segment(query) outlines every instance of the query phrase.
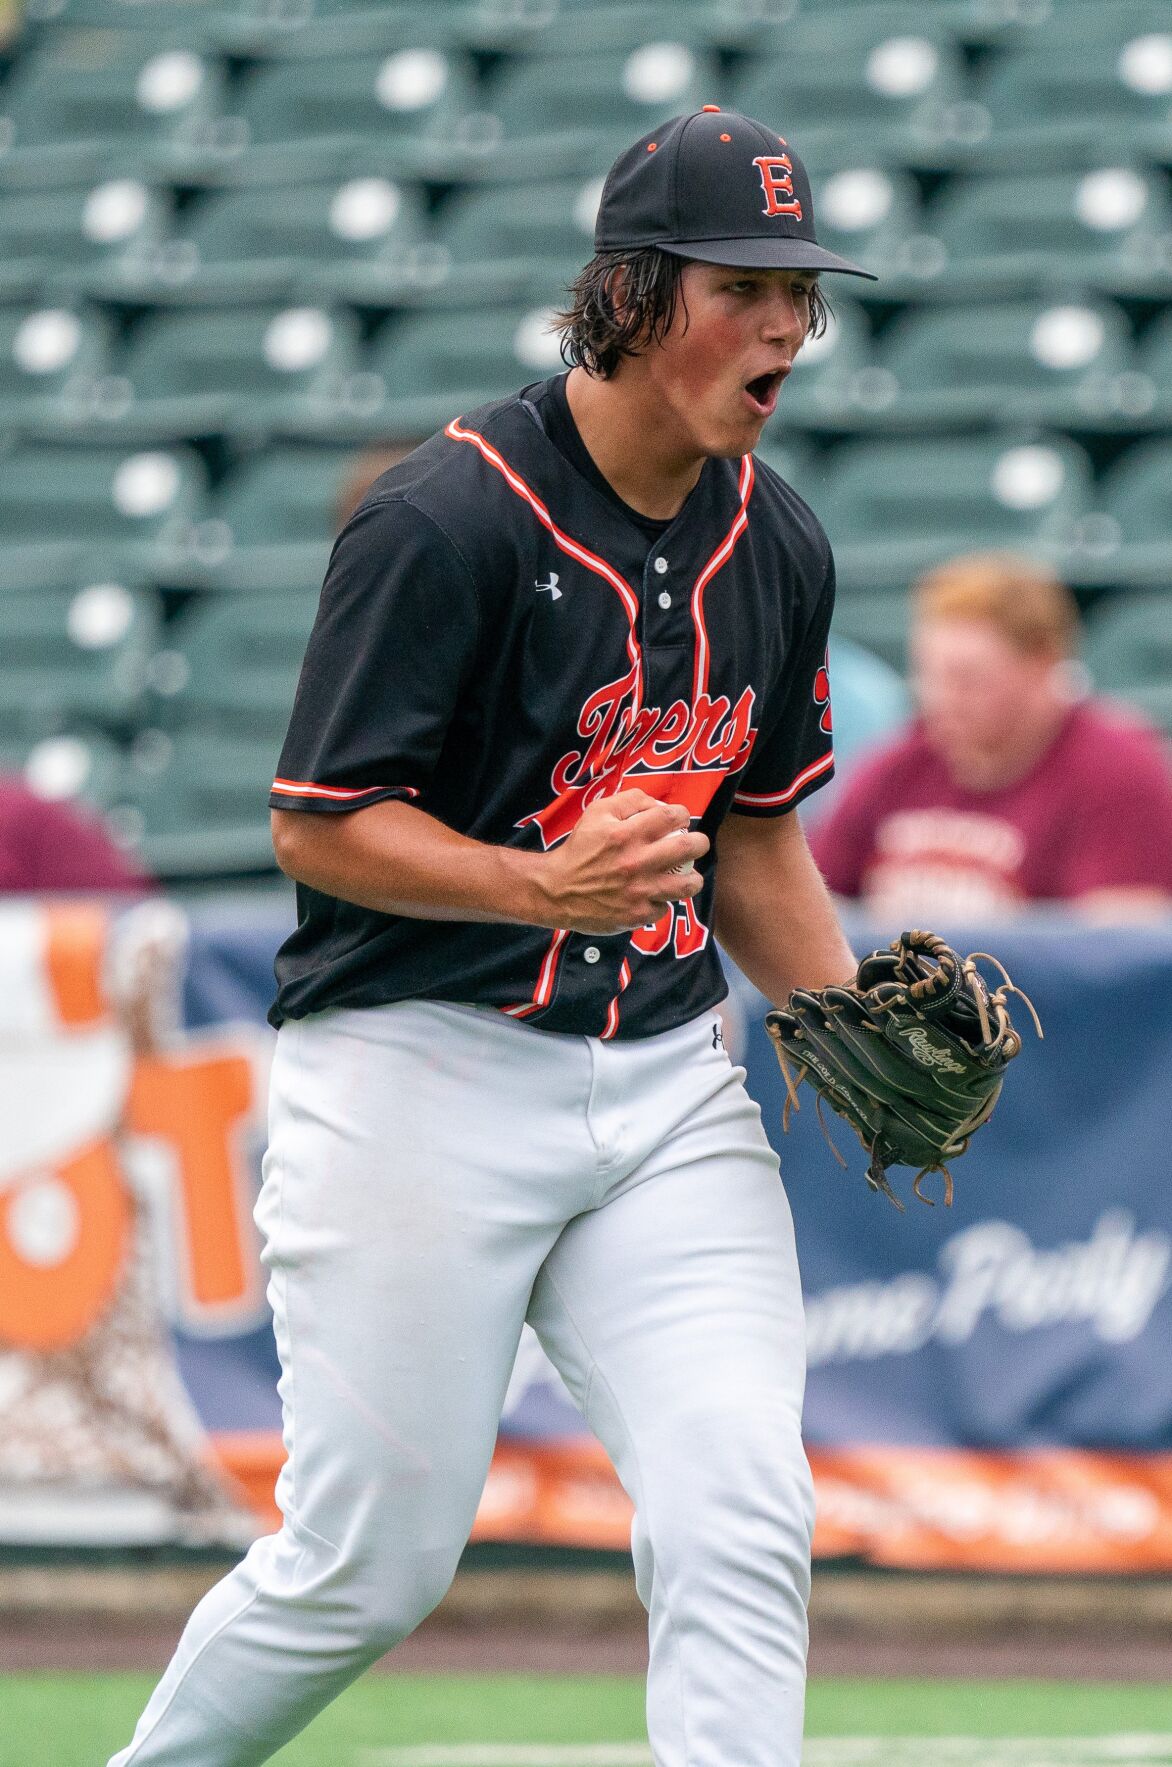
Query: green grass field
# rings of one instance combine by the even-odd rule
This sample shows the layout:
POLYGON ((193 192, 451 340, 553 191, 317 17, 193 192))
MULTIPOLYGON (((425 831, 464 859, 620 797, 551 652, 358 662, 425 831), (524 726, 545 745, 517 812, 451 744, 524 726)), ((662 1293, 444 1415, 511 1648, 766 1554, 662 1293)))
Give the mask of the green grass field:
MULTIPOLYGON (((1149 1767, 1172 1763, 1172 1686, 1012 1681, 826 1680, 812 1682, 808 1708, 807 1767, 1149 1767)), ((650 1767, 642 1720, 642 1681, 616 1677, 551 1678, 497 1675, 459 1676, 367 1676, 278 1757, 281 1767, 650 1767)), ((41 1674, 0 1678, 0 1767, 101 1767, 115 1748, 124 1744, 153 1681, 150 1676, 41 1674)))

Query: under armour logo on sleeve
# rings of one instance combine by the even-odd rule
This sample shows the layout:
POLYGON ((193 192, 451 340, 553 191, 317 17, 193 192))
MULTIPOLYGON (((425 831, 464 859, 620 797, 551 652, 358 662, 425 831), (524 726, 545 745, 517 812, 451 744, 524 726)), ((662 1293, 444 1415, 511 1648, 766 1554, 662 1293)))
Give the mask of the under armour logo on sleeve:
POLYGON ((535 581, 535 587, 539 592, 548 591, 554 601, 560 598, 563 592, 558 586, 559 580, 559 574, 555 571, 550 571, 548 582, 535 581))

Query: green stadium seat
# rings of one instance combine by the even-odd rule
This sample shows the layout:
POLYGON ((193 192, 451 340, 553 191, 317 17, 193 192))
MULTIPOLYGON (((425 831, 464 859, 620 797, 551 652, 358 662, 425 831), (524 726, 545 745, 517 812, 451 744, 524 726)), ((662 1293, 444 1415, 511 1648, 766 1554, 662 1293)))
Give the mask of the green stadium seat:
POLYGON ((117 447, 86 448, 40 444, 11 449, 0 457, 0 589, 27 588, 73 580, 94 569, 130 571, 147 578, 184 538, 202 506, 207 475, 197 455, 181 448, 135 451, 117 447))
POLYGON ((110 813, 111 823, 140 861, 159 879, 180 881, 275 869, 269 826, 268 796, 280 748, 280 738, 247 739, 210 730, 184 730, 172 736, 162 731, 144 731, 131 748, 131 767, 124 773, 119 801, 110 813))
POLYGON ((243 441, 261 438, 319 414, 327 420, 337 412, 346 412, 365 384, 359 372, 357 323, 351 314, 317 307, 223 307, 195 313, 155 313, 146 319, 110 382, 121 394, 107 393, 102 410, 83 427, 91 439, 114 435, 139 441, 231 435, 243 441))
POLYGON ((836 299, 831 290, 832 307, 826 331, 819 337, 807 338, 797 356, 791 373, 782 387, 776 412, 768 428, 783 435, 791 428, 849 430, 866 423, 885 409, 891 395, 886 379, 875 368, 870 326, 863 310, 853 301, 836 299))
MULTIPOLYGON (((906 172, 857 160, 836 169, 811 169, 814 206, 819 242, 876 273, 882 280, 878 285, 859 280, 851 284, 852 299, 891 301, 921 298, 938 272, 938 254, 924 235, 923 208, 917 183, 906 172)), ((828 293, 836 281, 831 277, 828 293)))
POLYGON ((1150 400, 1149 410, 1152 423, 1166 429, 1172 429, 1172 316, 1166 311, 1146 331, 1137 349, 1138 384, 1135 394, 1138 405, 1150 400))
POLYGON ((207 516, 191 528, 188 566, 183 573, 193 584, 251 594, 267 591, 316 594, 320 590, 337 527, 340 499, 355 470, 356 456, 350 448, 320 450, 276 445, 265 449, 239 465, 209 501, 207 516))
MULTIPOLYGON (((1087 624, 1081 656, 1098 689, 1141 705, 1154 688, 1161 710, 1172 709, 1172 596, 1166 594, 1130 595, 1113 598, 1096 610, 1087 624)), ((1164 716, 1156 720, 1167 726, 1164 716)))
POLYGON ((133 718, 143 700, 147 660, 157 645, 159 618, 157 600, 152 591, 115 581, 96 580, 65 591, 8 592, 0 596, 0 742, 59 728, 77 719, 113 726, 133 718))
POLYGON ((481 178, 571 176, 604 172, 622 147, 668 117, 720 101, 723 83, 715 61, 677 34, 669 41, 645 41, 633 47, 572 55, 533 55, 502 73, 451 141, 431 140, 429 164, 434 174, 472 183, 481 178))
POLYGON ((381 397, 371 400, 369 410, 301 424, 298 434, 315 439, 364 441, 399 440, 413 443, 428 436, 454 416, 561 370, 558 336, 548 328, 553 316, 550 308, 512 308, 430 312, 393 322, 384 329, 367 359, 366 372, 381 385, 381 397))
MULTIPOLYGON (((1074 36, 1090 48, 1103 36, 1117 32, 1123 19, 1136 32, 1156 30, 1168 21, 1165 0, 1080 0, 934 0, 934 11, 947 14, 953 30, 964 44, 1008 50, 1040 43, 1064 42, 1074 36)), ((842 0, 823 0, 831 5, 842 4, 842 0)))
POLYGON ((273 762, 286 729, 308 637, 317 610, 318 591, 259 593, 236 597, 217 597, 195 607, 169 630, 167 648, 155 655, 149 673, 158 725, 173 733, 196 728, 243 740, 266 740, 274 745, 273 762))
MULTIPOLYGON (((908 599, 899 587, 869 591, 848 582, 844 588, 841 583, 835 606, 832 628, 832 643, 848 643, 878 659, 899 676, 906 675, 909 620, 908 599)), ((832 695, 836 684, 832 673, 832 695)))
MULTIPOLYGON (((1048 32, 993 66, 975 96, 986 123, 972 161, 985 167, 1064 167, 1093 164, 1108 142, 1115 157, 1160 159, 1172 156, 1172 23, 1165 10, 1163 27, 1135 32, 1126 7, 1120 9, 1112 30, 1105 19, 1090 43, 1077 29, 1060 34, 1048 32)), ((1098 9, 1110 19, 1115 12, 1113 5, 1098 9)))
POLYGON ((281 61, 261 69, 241 96, 237 124, 249 150, 236 171, 238 181, 277 184, 346 179, 357 155, 368 169, 392 176, 426 169, 435 139, 448 151, 473 126, 478 102, 472 64, 428 38, 379 57, 364 56, 281 61))
MULTIPOLYGON (((655 42, 685 42, 703 56, 711 55, 722 35, 718 11, 705 0, 623 0, 586 0, 566 5, 552 7, 545 23, 529 27, 523 39, 523 48, 546 57, 630 51, 655 42)), ((488 7, 480 12, 482 34, 491 38, 495 16, 488 7)), ((496 8, 497 33, 507 35, 509 6, 496 8)), ((528 15, 535 21, 541 17, 535 10, 528 15)))
POLYGON ((564 179, 537 184, 503 185, 465 193, 443 212, 438 241, 443 278, 436 278, 436 298, 467 302, 471 278, 485 300, 511 299, 552 304, 561 299, 568 284, 593 254, 593 228, 602 186, 602 176, 586 179, 564 179))
POLYGON ((229 10, 220 12, 211 29, 219 48, 234 56, 257 59, 306 58, 321 56, 388 54, 414 40, 457 47, 478 37, 476 0, 444 0, 441 6, 420 4, 420 0, 246 0, 229 10))
POLYGON ((843 141, 865 142, 867 153, 881 162, 949 166, 965 153, 974 123, 962 59, 951 37, 928 23, 914 32, 892 34, 882 15, 860 9, 843 17, 827 15, 790 27, 775 55, 748 62, 732 96, 735 108, 776 128, 794 144, 808 166, 816 168, 841 154, 843 141), (845 29, 845 18, 853 19, 855 28, 845 29))
POLYGON ((756 459, 764 462, 800 495, 808 498, 812 495, 811 482, 817 472, 810 450, 787 434, 765 433, 754 453, 756 459))
POLYGON ((935 236, 941 263, 937 284, 940 294, 966 299, 1033 294, 1044 289, 1082 288, 1113 295, 1164 298, 1172 275, 1172 206, 1165 181, 1152 171, 1111 164, 1084 171, 1030 172, 955 181, 929 211, 928 231, 935 236))
POLYGON ((1088 524, 1086 573, 1091 579, 1129 589, 1172 589, 1172 439, 1161 437, 1133 447, 1113 465, 1102 484, 1097 517, 1088 524))
POLYGON ((290 300, 311 287, 327 297, 391 301, 429 287, 438 273, 437 252, 429 242, 424 202, 417 188, 379 176, 303 186, 253 186, 216 193, 185 212, 182 225, 151 254, 111 266, 86 285, 105 299, 165 306, 290 300))
MULTIPOLYGON (((956 553, 999 546, 1029 552, 1064 566, 1080 538, 1080 525, 1089 510, 1091 473, 1089 457, 1075 443, 1056 437, 990 435, 845 443, 835 455, 818 496, 818 512, 834 546, 839 581, 845 592, 903 589, 925 568, 956 553)), ((859 630, 847 634, 867 644, 859 630)))
POLYGON ((882 415, 883 424, 916 430, 1033 422, 1064 430, 1116 431, 1145 419, 1153 398, 1135 370, 1130 326, 1122 310, 1112 305, 1073 297, 1062 302, 1000 302, 908 312, 886 333, 880 355, 881 370, 894 382, 895 397, 882 415))
POLYGON ((50 187, 95 177, 182 177, 197 166, 239 149, 238 132, 221 114, 226 94, 226 74, 217 59, 181 40, 81 31, 48 39, 22 57, 13 76, 0 91, 0 187, 50 187))
POLYGON ((25 0, 23 11, 28 26, 49 27, 57 34, 64 28, 130 34, 160 38, 179 32, 193 42, 206 40, 220 10, 220 0, 25 0))
POLYGON ((52 802, 77 802, 97 811, 109 811, 124 793, 126 770, 124 755, 114 739, 88 728, 62 730, 35 739, 13 740, 0 744, 0 769, 22 776, 26 786, 39 796, 52 802))
POLYGON ((0 195, 0 299, 29 299, 50 289, 75 292, 82 288, 87 273, 144 259, 155 250, 167 231, 171 205, 169 198, 133 177, 59 190, 18 191, 0 195))
POLYGON ((20 305, 0 308, 0 431, 33 432, 62 427, 85 416, 108 367, 110 348, 110 328, 99 316, 70 308, 20 305))

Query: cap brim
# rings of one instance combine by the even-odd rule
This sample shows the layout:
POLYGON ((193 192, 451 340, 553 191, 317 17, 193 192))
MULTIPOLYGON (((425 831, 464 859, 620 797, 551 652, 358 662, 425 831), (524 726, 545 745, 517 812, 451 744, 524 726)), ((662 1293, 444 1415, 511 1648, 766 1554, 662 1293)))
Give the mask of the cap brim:
POLYGON ((807 240, 791 237, 768 239, 753 237, 734 239, 707 239, 666 243, 656 242, 657 248, 671 254, 703 262, 739 267, 824 271, 854 275, 876 281, 877 276, 854 263, 807 240))

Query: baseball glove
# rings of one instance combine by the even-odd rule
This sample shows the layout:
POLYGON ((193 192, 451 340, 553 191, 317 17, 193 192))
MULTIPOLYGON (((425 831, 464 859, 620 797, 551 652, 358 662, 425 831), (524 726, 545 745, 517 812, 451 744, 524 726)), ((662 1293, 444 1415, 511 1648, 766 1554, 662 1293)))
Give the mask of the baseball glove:
POLYGON ((918 1199, 932 1203, 919 1187, 928 1173, 943 1174, 945 1206, 952 1206, 953 1182, 946 1162, 963 1154, 974 1131, 989 1118, 1002 1088, 1005 1066, 1021 1050, 1021 1039, 1010 1019, 1006 997, 1013 991, 1026 1003, 1039 1036, 1043 1033, 1033 1006, 994 957, 979 952, 963 958, 940 937, 929 932, 911 931, 861 960, 854 983, 814 991, 794 990, 787 1010, 770 1011, 765 1022, 780 1063, 787 1093, 783 1127, 788 1128, 790 1109, 799 1107, 797 1084, 808 1078, 818 1094, 819 1119, 823 1100, 852 1126, 870 1157, 867 1184, 904 1208, 887 1180, 886 1169, 894 1164, 919 1167, 913 1188, 918 1199), (993 991, 976 968, 980 959, 992 964, 1002 979, 993 991))

